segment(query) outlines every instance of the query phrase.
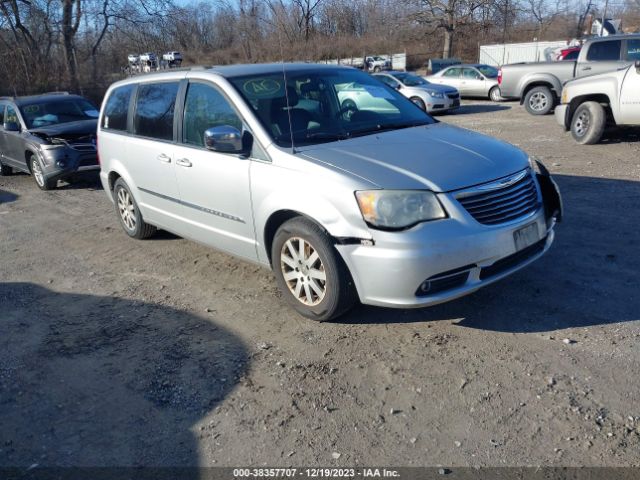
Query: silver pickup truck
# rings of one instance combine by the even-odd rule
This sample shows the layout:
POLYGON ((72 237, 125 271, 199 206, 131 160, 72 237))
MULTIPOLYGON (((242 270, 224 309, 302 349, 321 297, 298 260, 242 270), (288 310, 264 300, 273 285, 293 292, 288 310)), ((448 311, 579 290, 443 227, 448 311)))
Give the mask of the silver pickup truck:
POLYGON ((558 102, 562 92, 563 84, 571 79, 615 70, 632 64, 635 60, 640 59, 640 34, 628 34, 592 38, 585 43, 581 50, 577 61, 535 62, 506 65, 501 68, 498 78, 500 86, 501 97, 509 99, 519 99, 530 114, 537 115, 542 115, 550 113, 558 102))

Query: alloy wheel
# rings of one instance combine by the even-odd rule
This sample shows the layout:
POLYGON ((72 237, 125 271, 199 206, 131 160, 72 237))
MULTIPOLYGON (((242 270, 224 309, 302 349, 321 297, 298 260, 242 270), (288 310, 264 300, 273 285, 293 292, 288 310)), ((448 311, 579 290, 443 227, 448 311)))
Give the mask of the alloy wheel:
POLYGON ((42 187, 45 185, 45 181, 44 176, 42 170, 38 161, 34 159, 31 166, 33 176, 38 186, 42 187))
POLYGON ((577 136, 581 137, 585 135, 589 129, 590 123, 590 113, 585 109, 580 113, 574 123, 574 130, 577 136))
POLYGON ((118 209, 122 220, 127 229, 131 231, 135 230, 136 222, 135 211, 135 207, 133 203, 133 200, 129 192, 123 188, 119 188, 117 196, 118 209))
POLYGON ((323 263, 316 249, 305 239, 298 237, 291 237, 283 244, 280 256, 280 266, 285 281, 290 291, 296 299, 305 305, 312 306, 319 304, 323 299, 327 290, 326 275, 323 263))
POLYGON ((529 101, 529 105, 533 111, 542 111, 547 107, 548 103, 548 99, 546 95, 540 92, 536 92, 530 97, 529 101))

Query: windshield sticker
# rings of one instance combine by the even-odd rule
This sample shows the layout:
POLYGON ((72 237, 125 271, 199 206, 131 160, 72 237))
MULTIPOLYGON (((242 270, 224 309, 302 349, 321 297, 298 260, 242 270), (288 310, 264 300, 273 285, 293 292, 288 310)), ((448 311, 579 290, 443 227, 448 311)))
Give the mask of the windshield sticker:
POLYGON ((389 99, 393 101, 394 97, 388 90, 383 87, 368 85, 363 85, 364 89, 372 96, 378 98, 389 99))
POLYGON ((272 79, 266 79, 253 79, 246 81, 243 85, 244 92, 249 96, 253 98, 271 98, 277 96, 276 94, 282 90, 282 86, 280 82, 272 79))
POLYGON ((99 116, 99 112, 97 110, 93 109, 89 110, 85 110, 84 113, 89 117, 96 118, 99 116))
POLYGON ((24 110, 25 113, 32 114, 37 113, 39 110, 39 105, 27 105, 29 106, 25 106, 23 110, 24 110))

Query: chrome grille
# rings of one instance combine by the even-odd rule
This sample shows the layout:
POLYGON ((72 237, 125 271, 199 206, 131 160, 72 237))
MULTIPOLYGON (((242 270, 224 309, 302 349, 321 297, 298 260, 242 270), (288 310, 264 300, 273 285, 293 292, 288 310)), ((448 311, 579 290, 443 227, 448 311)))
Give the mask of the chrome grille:
POLYGON ((501 180, 477 187, 472 190, 459 193, 455 197, 471 215, 475 219, 482 224, 493 225, 508 222, 533 213, 539 208, 538 193, 531 174, 526 170, 501 180))

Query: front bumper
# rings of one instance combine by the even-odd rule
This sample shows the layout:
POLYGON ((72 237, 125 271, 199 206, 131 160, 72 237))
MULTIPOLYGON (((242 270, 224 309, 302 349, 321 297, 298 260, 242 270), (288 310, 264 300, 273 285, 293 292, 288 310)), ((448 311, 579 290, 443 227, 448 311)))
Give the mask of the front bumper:
POLYGON ((425 101, 427 112, 432 113, 443 112, 452 110, 456 109, 460 107, 460 98, 454 99, 449 98, 446 96, 443 98, 439 98, 427 97, 425 101))
POLYGON ((95 150, 78 150, 68 147, 66 148, 44 149, 40 151, 43 174, 47 180, 54 180, 67 178, 79 174, 97 174, 100 170, 100 166, 97 159, 97 154, 95 150))
POLYGON ((535 212, 523 218, 499 225, 486 225, 478 223, 450 194, 439 194, 440 200, 450 215, 447 219, 424 223, 406 231, 396 232, 373 231, 373 245, 353 244, 336 246, 350 271, 362 303, 373 305, 400 308, 419 308, 444 302, 466 295, 507 276, 524 267, 544 255, 554 241, 554 226, 562 217, 562 204, 559 191, 544 167, 540 166, 542 173, 537 175, 541 204, 535 212), (524 249, 517 250, 513 232, 535 223, 537 227, 538 239, 524 249), (420 290, 428 280, 431 286, 425 291, 420 290))
POLYGON ((556 120, 558 124, 562 126, 565 131, 569 129, 569 122, 567 117, 569 104, 561 104, 555 107, 554 115, 556 120))

